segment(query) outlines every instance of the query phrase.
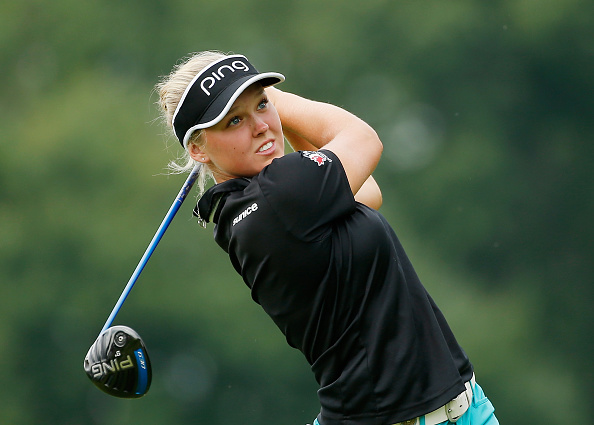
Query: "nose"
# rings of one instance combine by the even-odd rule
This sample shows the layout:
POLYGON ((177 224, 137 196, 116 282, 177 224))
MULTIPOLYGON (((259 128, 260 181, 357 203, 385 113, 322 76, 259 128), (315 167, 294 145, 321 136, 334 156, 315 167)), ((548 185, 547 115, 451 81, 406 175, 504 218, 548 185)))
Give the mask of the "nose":
POLYGON ((263 134, 267 132, 269 128, 269 126, 261 117, 255 116, 257 117, 254 117, 253 125, 254 135, 257 136, 263 134))

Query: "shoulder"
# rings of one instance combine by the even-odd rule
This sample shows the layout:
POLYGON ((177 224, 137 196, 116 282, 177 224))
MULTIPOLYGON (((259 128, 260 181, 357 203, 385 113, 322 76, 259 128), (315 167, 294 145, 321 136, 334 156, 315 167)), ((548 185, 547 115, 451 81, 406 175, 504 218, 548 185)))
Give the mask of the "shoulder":
POLYGON ((265 186, 269 185, 277 187, 281 184, 285 183, 289 185, 293 188, 317 182, 321 176, 334 175, 337 180, 343 179, 348 183, 345 172, 339 159, 333 152, 320 150, 321 151, 303 151, 293 152, 274 160, 269 166, 265 167, 259 175, 255 178, 261 186, 265 186))
POLYGON ((258 175, 254 178, 252 183, 257 185, 262 197, 283 223, 288 230, 295 235, 308 239, 315 238, 327 231, 327 226, 339 217, 343 217, 354 212, 356 204, 346 175, 338 158, 331 151, 301 151, 288 154, 281 158, 275 160, 258 175))
POLYGON ((328 197, 340 196, 346 198, 353 198, 346 174, 337 156, 329 151, 298 151, 286 155, 281 158, 275 160, 258 175, 254 179, 259 186, 264 196, 272 202, 281 202, 285 205, 302 206, 310 202, 320 202, 322 198, 328 199, 328 197))

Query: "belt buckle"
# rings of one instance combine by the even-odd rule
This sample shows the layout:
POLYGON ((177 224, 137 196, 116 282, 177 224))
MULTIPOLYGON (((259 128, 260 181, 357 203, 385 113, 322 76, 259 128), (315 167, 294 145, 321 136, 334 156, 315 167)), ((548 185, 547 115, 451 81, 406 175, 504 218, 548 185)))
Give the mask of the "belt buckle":
POLYGON ((445 408, 447 417, 450 422, 455 423, 468 409, 470 405, 471 401, 468 394, 467 389, 464 392, 460 394, 453 400, 446 404, 445 408))
POLYGON ((417 422, 419 418, 418 417, 416 418, 405 421, 399 423, 398 425, 417 425, 417 422))

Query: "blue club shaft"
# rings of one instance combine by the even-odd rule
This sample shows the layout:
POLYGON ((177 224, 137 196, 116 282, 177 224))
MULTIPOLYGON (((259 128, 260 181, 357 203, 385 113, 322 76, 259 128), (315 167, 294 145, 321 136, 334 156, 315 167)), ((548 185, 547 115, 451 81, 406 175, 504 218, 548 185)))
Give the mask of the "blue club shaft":
POLYGON ((158 229, 137 266, 123 291, 101 331, 100 334, 110 327, 123 304, 155 249, 177 212, 181 206, 196 180, 199 173, 199 166, 195 166, 189 175, 158 229))

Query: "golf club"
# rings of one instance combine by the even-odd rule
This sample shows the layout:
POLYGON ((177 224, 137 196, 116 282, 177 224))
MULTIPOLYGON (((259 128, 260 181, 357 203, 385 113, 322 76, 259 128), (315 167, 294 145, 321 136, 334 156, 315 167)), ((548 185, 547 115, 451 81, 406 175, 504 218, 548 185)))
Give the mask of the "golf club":
POLYGON ((124 326, 111 326, 115 318, 166 230, 176 214, 199 175, 199 165, 196 165, 189 175, 142 257, 103 327, 98 337, 89 350, 84 361, 84 368, 87 375, 97 387, 108 394, 123 398, 137 398, 143 396, 149 389, 152 376, 150 362, 146 348, 140 336, 131 328, 124 326))

